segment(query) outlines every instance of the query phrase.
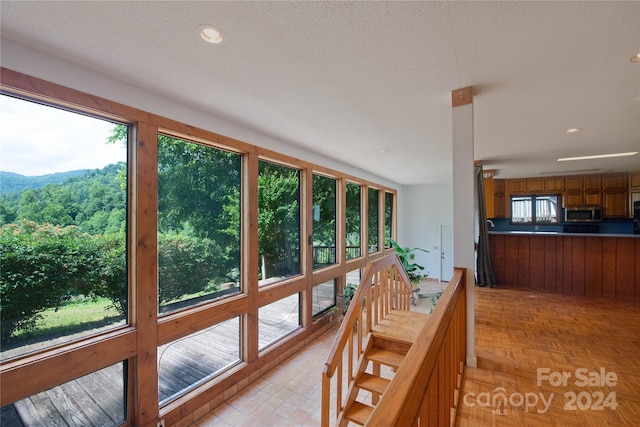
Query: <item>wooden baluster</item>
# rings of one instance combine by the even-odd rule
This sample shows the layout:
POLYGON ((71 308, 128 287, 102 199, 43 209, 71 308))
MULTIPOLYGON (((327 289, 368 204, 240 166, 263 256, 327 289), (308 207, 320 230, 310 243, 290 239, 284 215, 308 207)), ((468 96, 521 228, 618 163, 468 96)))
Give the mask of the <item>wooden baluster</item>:
POLYGON ((321 427, 329 427, 330 405, 330 400, 331 378, 330 373, 327 372, 325 367, 325 371, 322 376, 322 398, 321 421, 321 427))

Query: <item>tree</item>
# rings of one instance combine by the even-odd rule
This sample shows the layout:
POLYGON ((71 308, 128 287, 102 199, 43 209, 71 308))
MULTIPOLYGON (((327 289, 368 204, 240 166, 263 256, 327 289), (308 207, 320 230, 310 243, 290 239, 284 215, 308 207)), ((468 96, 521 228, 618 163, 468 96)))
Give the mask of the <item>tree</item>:
POLYGON ((299 171, 288 167, 264 161, 260 161, 259 165, 258 188, 258 245, 260 262, 264 262, 266 277, 271 277, 277 274, 290 275, 300 273, 299 251, 300 247, 300 184, 299 171))
POLYGON ((166 136, 160 134, 158 142, 158 222, 160 232, 171 232, 178 233, 188 225, 196 237, 214 240, 223 255, 218 268, 228 273, 240 267, 240 209, 241 155, 166 136))
POLYGON ((62 227, 49 224, 40 224, 30 221, 22 220, 15 224, 0 226, 0 261, 2 265, 0 272, 0 315, 2 323, 2 342, 6 342, 14 331, 19 329, 28 330, 32 328, 43 310, 60 307, 75 295, 109 298, 120 313, 126 316, 127 306, 127 289, 125 235, 93 236, 82 232, 75 226, 62 227))

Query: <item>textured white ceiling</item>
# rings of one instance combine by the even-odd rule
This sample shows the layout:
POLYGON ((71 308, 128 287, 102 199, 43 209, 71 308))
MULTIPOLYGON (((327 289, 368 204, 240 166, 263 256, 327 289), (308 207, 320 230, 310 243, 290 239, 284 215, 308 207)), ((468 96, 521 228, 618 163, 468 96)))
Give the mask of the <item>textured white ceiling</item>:
POLYGON ((640 150, 640 86, 640 64, 630 63, 629 58, 640 51, 640 2, 341 2, 68 1, 4 1, 0 3, 2 37, 35 48, 279 139, 327 155, 403 185, 449 181, 451 173, 451 90, 471 85, 475 87, 475 157, 504 178, 587 170, 597 172, 640 169, 640 156, 607 160, 557 163, 557 157, 640 150), (208 45, 198 38, 196 26, 206 23, 218 26, 226 37, 221 45, 208 45), (563 131, 573 126, 584 131, 570 136, 563 131))

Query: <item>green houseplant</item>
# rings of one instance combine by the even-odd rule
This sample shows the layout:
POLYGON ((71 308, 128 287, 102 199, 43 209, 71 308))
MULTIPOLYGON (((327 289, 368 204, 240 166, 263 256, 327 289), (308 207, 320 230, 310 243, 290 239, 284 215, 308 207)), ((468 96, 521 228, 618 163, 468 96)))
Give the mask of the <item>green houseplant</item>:
POLYGON ((415 251, 422 251, 428 253, 430 251, 416 247, 412 248, 399 246, 399 244, 392 239, 391 242, 392 246, 396 251, 396 253, 406 272, 414 288, 415 289, 422 278, 427 277, 428 273, 422 273, 425 269, 424 267, 414 262, 415 256, 416 256, 415 251))
MULTIPOLYGON (((403 247, 401 246, 391 238, 391 243, 411 282, 414 293, 419 290, 417 286, 422 279, 423 278, 428 276, 428 273, 422 273, 425 269, 424 267, 414 262, 415 256, 415 251, 422 251, 429 254, 429 251, 421 248, 413 247, 415 248, 403 247)), ((345 314, 354 295, 357 290, 358 284, 347 283, 347 284, 343 289, 343 297, 345 305, 343 312, 345 314)))

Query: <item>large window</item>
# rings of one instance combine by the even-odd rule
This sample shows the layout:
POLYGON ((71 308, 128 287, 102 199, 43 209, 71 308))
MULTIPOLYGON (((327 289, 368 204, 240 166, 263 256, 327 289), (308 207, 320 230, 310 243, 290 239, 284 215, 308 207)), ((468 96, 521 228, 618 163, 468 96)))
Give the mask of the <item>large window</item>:
POLYGON ((361 256, 361 236, 362 232, 361 211, 361 196, 362 190, 361 186, 347 181, 346 186, 346 260, 357 258, 361 256))
POLYGON ((336 263, 336 179, 314 174, 313 177, 313 268, 321 268, 336 263))
POLYGON ((83 376, 2 407, 2 426, 12 427, 25 426, 119 426, 127 420, 126 383, 128 362, 123 361, 83 376))
POLYGON ((334 310, 339 295, 356 288, 364 261, 378 259, 395 227, 393 189, 378 184, 356 184, 360 179, 185 124, 8 70, 3 70, 0 100, 0 181, 0 340, 1 425, 155 425, 161 418, 168 425, 176 425, 193 410, 195 401, 214 401, 245 384, 247 370, 261 374, 292 348, 319 333, 327 322, 319 319, 334 310), (345 274, 344 258, 352 261, 354 271, 345 274), (18 99, 24 93, 37 102, 18 99))
POLYGON ((544 196, 511 196, 511 222, 515 224, 559 224, 558 207, 558 195, 546 195, 544 196))
POLYGON ((181 338, 159 347, 158 353, 159 399, 161 406, 210 378, 223 372, 240 361, 240 318, 237 317, 181 338))
POLYGON ((165 313, 240 292, 240 198, 241 156, 229 152, 159 134, 158 141, 158 252, 159 312, 165 313))
POLYGON ((369 253, 377 252, 380 250, 379 245, 379 232, 378 234, 379 226, 379 190, 372 188, 368 188, 368 226, 369 230, 368 233, 369 253))
POLYGON ((259 280, 259 284, 264 285, 278 281, 284 278, 300 274, 300 172, 292 168, 260 160, 259 165, 258 190, 258 224, 259 280))
POLYGON ((391 248, 391 244, 393 224, 393 208, 394 198, 393 194, 389 192, 385 192, 385 222, 384 220, 385 227, 384 232, 385 248, 391 248))
POLYGON ((312 298, 312 315, 315 316, 324 312, 330 308, 336 306, 336 280, 332 278, 332 280, 322 283, 313 287, 312 298))
POLYGON ((126 323, 128 304, 126 264, 127 244, 127 127, 110 122, 2 95, 0 101, 2 136, 0 140, 1 157, 0 224, 0 271, 1 359, 6 359, 79 339, 121 326, 126 323))
POLYGON ((258 321, 259 349, 261 350, 274 343, 278 340, 286 336, 300 327, 300 301, 301 295, 297 293, 259 308, 258 321))

